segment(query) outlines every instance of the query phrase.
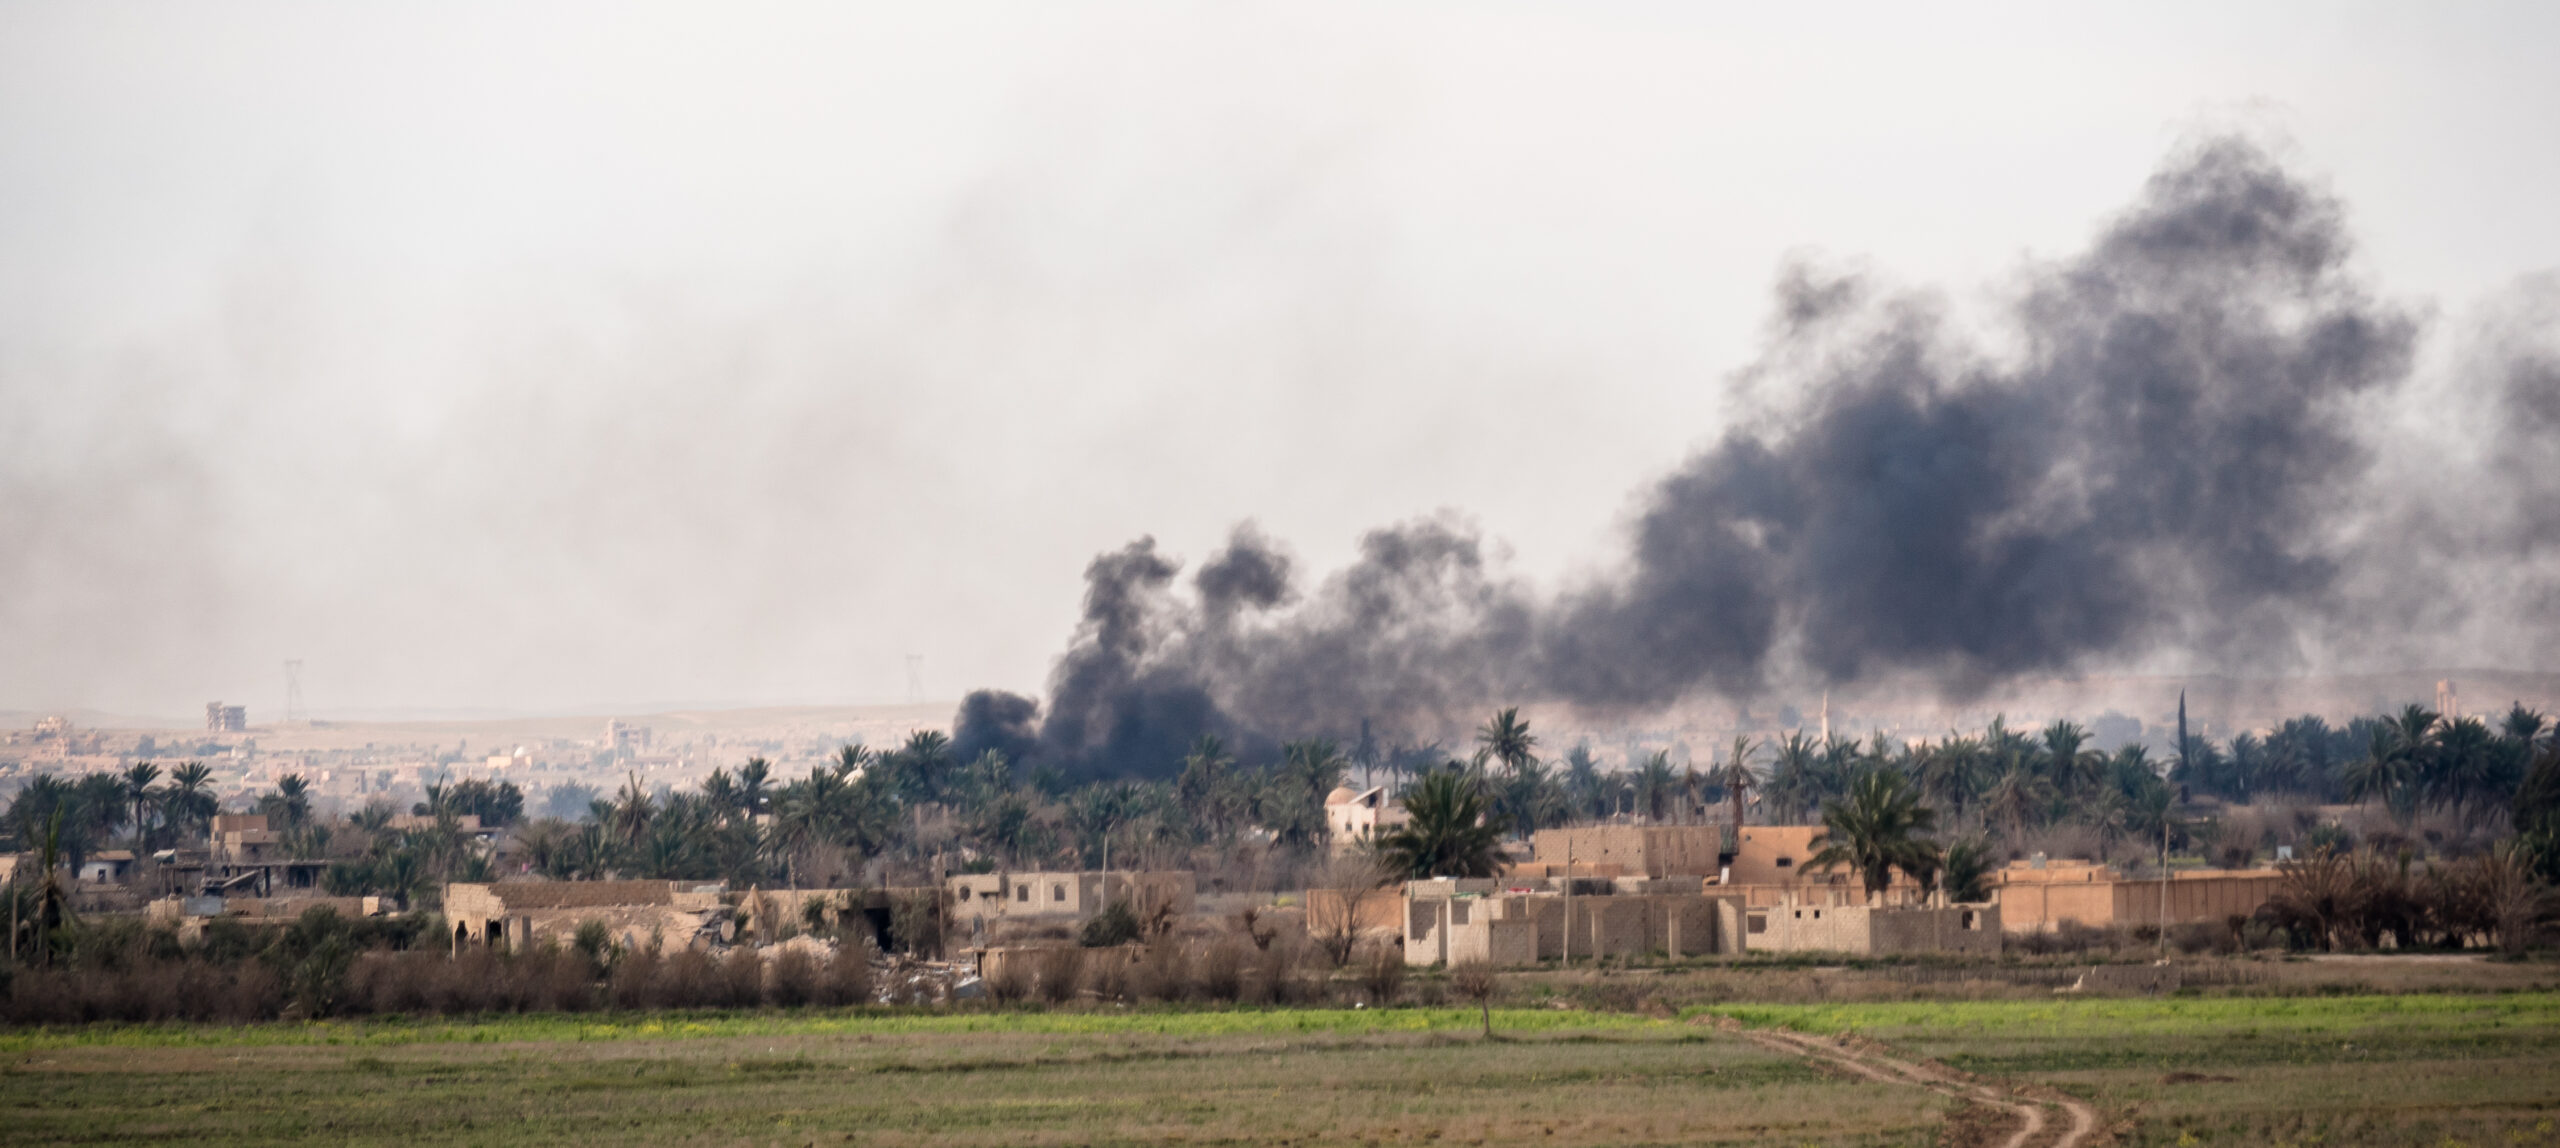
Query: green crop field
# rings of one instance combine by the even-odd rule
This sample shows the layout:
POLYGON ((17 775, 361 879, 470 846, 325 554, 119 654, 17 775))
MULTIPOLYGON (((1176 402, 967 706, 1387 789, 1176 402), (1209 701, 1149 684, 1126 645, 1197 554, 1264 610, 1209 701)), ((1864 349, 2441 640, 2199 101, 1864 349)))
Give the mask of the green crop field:
POLYGON ((1746 1021, 1823 1034, 1854 1033, 1982 1075, 2049 1083, 2134 1120, 2123 1139, 2134 1144, 2560 1144, 2560 993, 2533 992, 2489 995, 2430 994, 2321 997, 2241 997, 1733 1006, 1720 1011, 1746 1021))
MULTIPOLYGON (((1486 1042, 1466 1009, 770 1013, 501 1017, 480 1021, 377 1020, 248 1026, 146 1026, 0 1032, 0 1142, 1027 1144, 1929 1144, 1980 1136, 1936 1093, 1872 1081, 1772 1050, 1702 1020, 1547 1008, 1495 1010, 1500 1039, 1486 1042)), ((1988 1077, 2048 1083, 2097 1103, 2122 1143, 2560 1145, 2560 993, 1718 1006, 1747 1025, 1860 1035, 1988 1077)))

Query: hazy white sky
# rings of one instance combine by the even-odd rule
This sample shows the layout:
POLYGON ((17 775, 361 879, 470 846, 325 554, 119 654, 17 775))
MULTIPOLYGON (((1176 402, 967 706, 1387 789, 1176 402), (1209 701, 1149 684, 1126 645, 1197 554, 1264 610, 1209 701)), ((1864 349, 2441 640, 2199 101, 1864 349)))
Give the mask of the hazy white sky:
POLYGON ((1808 249, 1970 301, 2085 241, 2179 139, 2234 124, 2273 138, 2349 203, 2372 282, 2453 324, 2520 276, 2560 267, 2560 10, 2548 5, 1525 6, 151 5, 14 3, 0 8, 0 707, 83 706, 181 716, 217 696, 273 717, 291 656, 317 710, 874 699, 902 696, 911 652, 937 698, 983 684, 1035 691, 1074 622, 1085 561, 1144 532, 1195 560, 1245 517, 1329 568, 1367 527, 1456 507, 1512 546, 1517 568, 1548 579, 1610 564, 1632 492, 1717 433, 1724 376, 1751 358, 1780 261, 1808 249))

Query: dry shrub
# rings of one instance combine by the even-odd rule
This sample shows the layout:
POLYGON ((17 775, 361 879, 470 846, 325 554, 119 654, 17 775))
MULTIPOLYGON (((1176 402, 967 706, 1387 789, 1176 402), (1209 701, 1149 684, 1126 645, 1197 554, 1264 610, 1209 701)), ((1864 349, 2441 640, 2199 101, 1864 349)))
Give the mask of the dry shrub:
POLYGON ((655 949, 639 949, 625 954, 615 963, 607 982, 607 997, 613 1008, 636 1011, 660 1006, 659 983, 664 960, 655 949))
POLYGON ((529 1011, 558 1012, 586 1011, 595 1004, 597 994, 593 965, 584 954, 550 945, 546 945, 535 953, 524 955, 511 962, 511 972, 517 986, 515 996, 517 1006, 529 1011))
POLYGON ((716 961, 717 981, 711 1000, 700 1003, 722 1008, 754 1008, 763 1003, 766 971, 764 959, 753 946, 742 945, 734 948, 723 958, 716 961))
POLYGON ((1086 960, 1086 987, 1102 1000, 1118 1001, 1126 998, 1131 978, 1130 950, 1123 948, 1094 950, 1086 960))
POLYGON ((775 1007, 796 1008, 810 1004, 818 998, 819 969, 805 948, 786 945, 772 958, 766 971, 766 1001, 775 1007))
POLYGON ((719 964, 707 953, 699 949, 685 948, 667 957, 661 962, 655 982, 654 999, 649 1007, 670 1008, 700 1007, 722 992, 719 964))
POLYGON ((1191 996, 1190 962, 1187 949, 1173 937, 1162 937, 1148 945, 1140 962, 1131 971, 1127 990, 1141 1000, 1179 1002, 1191 996))
POLYGON ((837 1007, 873 1003, 875 999, 875 981, 869 942, 858 935, 848 935, 838 942, 835 952, 826 964, 819 987, 820 1003, 837 1007))
POLYGON ((425 962, 447 962, 444 956, 416 953, 368 953, 357 961, 350 975, 350 998, 355 1008, 378 1013, 409 1014, 430 1011, 428 980, 432 973, 425 962))
POLYGON ((2233 929, 2225 922, 2191 922, 2172 926, 2169 932, 2169 944, 2184 955, 2194 955, 2215 950, 2228 951, 2232 947, 2233 929))
POLYGON ((1074 998, 1081 984, 1084 962, 1084 950, 1073 948, 1060 948, 1042 951, 1037 959, 1036 989, 1042 999, 1053 1004, 1064 1003, 1074 998))
POLYGON ((1027 952, 1015 950, 1006 953, 1003 959, 998 962, 992 976, 985 977, 985 984, 990 996, 999 1004, 1013 1004, 1028 997, 1032 987, 1032 973, 1027 952))
POLYGON ((1401 993, 1407 970, 1405 958, 1399 948, 1381 946, 1374 949, 1360 971, 1360 984, 1373 1007, 1392 1007, 1401 993))
POLYGON ((1255 958, 1247 963, 1243 980, 1241 999, 1248 1003, 1264 1005, 1281 1005, 1306 1002, 1314 995, 1313 986, 1302 970, 1310 951, 1302 933, 1283 932, 1255 958))
POLYGON ((2009 943, 2028 955, 2084 954, 2096 951, 2112 952, 2124 947, 2129 935, 2117 929, 2095 927, 2064 920, 2053 931, 2028 933, 2013 939, 2009 943))
POLYGON ((495 954, 485 948, 468 948, 450 960, 427 970, 422 978, 427 1007, 431 1011, 447 1015, 455 1015, 490 1011, 493 1006, 498 960, 495 954))
POLYGON ((1244 955, 1240 946, 1231 940, 1221 940, 1212 944, 1200 963, 1197 979, 1197 988, 1201 995, 1211 1001, 1230 1003, 1239 999, 1244 985, 1244 955))

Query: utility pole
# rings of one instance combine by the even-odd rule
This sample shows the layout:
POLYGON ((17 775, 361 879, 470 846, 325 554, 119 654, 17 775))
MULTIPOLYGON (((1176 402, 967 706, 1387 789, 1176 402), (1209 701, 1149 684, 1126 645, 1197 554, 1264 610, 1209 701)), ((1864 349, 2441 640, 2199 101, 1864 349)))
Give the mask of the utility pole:
MULTIPOLYGON (((2160 906, 2158 922, 2160 960, 2166 961, 2167 931, 2169 910, 2170 872, 2167 858, 2170 838, 2171 810, 2174 805, 2174 790, 2167 790, 2163 809, 2160 858, 2161 867, 2160 906)), ((2192 776, 2189 766, 2189 750, 2185 693, 2182 688, 2179 696, 2178 719, 2179 776, 2192 776)))
POLYGON ((1573 911, 1573 838, 1568 830, 1567 839, 1567 861, 1563 904, 1564 908, 1562 963, 1564 967, 1571 968, 1571 939, 1574 928, 1573 911))

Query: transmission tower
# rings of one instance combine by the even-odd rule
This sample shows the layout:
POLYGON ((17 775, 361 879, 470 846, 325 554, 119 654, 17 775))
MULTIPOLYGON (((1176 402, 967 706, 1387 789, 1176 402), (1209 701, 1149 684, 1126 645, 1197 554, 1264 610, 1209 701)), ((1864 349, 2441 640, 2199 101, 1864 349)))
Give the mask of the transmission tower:
POLYGON ((909 704, 921 704, 926 700, 921 670, 924 659, 921 654, 907 654, 906 659, 907 683, 907 700, 909 704))
POLYGON ((285 720, 289 722, 302 719, 303 714, 303 699, 300 681, 300 675, 303 664, 302 659, 290 659, 283 662, 287 688, 285 710, 285 720))

